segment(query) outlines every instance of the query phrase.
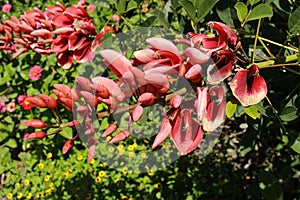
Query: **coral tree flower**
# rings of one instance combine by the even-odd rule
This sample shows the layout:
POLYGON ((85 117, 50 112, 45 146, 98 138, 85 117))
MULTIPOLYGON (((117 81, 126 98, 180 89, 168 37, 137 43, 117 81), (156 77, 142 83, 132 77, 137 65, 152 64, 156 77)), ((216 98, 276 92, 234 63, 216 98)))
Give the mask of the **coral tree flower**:
POLYGON ((20 105, 21 105, 24 110, 31 110, 35 105, 26 100, 28 97, 27 95, 19 95, 17 99, 19 104, 20 105))
POLYGON ((232 81, 230 85, 230 87, 232 91, 234 96, 240 101, 243 106, 248 106, 253 105, 259 103, 262 99, 266 97, 267 93, 267 86, 265 81, 263 77, 259 75, 259 70, 258 66, 254 65, 252 65, 249 69, 241 70, 237 72, 232 81))
POLYGON ((6 5, 5 3, 2 7, 2 12, 6 13, 10 12, 10 11, 12 7, 12 5, 8 3, 6 5))
POLYGON ((33 80, 37 80, 41 77, 42 73, 42 68, 38 66, 34 66, 30 69, 29 73, 30 79, 33 80))

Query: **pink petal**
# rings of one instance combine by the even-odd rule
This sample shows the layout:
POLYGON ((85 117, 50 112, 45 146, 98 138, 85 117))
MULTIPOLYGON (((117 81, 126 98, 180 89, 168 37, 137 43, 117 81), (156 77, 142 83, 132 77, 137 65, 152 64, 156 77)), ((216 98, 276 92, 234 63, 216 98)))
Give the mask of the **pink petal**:
POLYGON ((51 49, 52 52, 59 53, 65 52, 68 48, 68 39, 66 38, 59 37, 55 39, 52 44, 51 49))
POLYGON ((69 50, 73 50, 73 51, 80 47, 87 39, 85 35, 84 37, 84 35, 80 30, 75 32, 74 32, 69 36, 68 41, 69 50))
POLYGON ((72 60, 73 54, 71 52, 67 51, 60 53, 58 53, 56 54, 58 65, 62 67, 64 69, 71 69, 72 65, 72 60))
POLYGON ((151 37, 153 38, 148 38, 147 37, 146 42, 150 45, 155 49, 160 50, 165 50, 173 53, 177 55, 178 56, 180 56, 180 53, 177 47, 170 41, 166 39, 162 38, 161 38, 151 37))
POLYGON ((61 15, 56 15, 52 20, 52 22, 55 26, 60 28, 64 27, 68 27, 72 26, 73 20, 74 19, 70 18, 63 14, 59 14, 61 15))
POLYGON ((209 61, 211 55, 210 53, 206 54, 202 52, 195 48, 189 47, 184 51, 184 54, 188 56, 189 58, 189 62, 193 65, 198 64, 202 64, 208 62, 208 59, 209 61))
POLYGON ((130 70, 132 67, 131 63, 126 57, 119 53, 113 50, 107 49, 106 50, 102 50, 99 52, 102 57, 103 57, 109 68, 111 70, 120 78, 125 72, 130 70))

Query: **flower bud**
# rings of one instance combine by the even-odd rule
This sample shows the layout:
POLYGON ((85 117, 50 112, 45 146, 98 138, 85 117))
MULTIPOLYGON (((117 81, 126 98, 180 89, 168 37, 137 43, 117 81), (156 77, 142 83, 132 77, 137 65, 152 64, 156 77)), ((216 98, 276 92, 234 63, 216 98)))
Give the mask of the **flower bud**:
POLYGON ((34 132, 28 135, 28 139, 41 139, 47 136, 45 132, 41 131, 36 131, 38 132, 34 132))
POLYGON ((105 137, 111 134, 116 131, 118 127, 117 124, 111 123, 108 127, 104 132, 102 136, 103 137, 105 137))
POLYGON ((31 119, 33 120, 28 120, 23 122, 22 124, 25 126, 30 126, 34 128, 42 128, 46 127, 46 123, 41 120, 37 119, 31 119))
POLYGON ((53 109, 57 108, 57 103, 55 99, 51 96, 44 94, 39 94, 39 96, 46 104, 48 108, 53 109))
POLYGON ((71 149, 72 149, 72 148, 74 145, 74 140, 72 139, 67 140, 64 144, 64 145, 62 149, 62 153, 65 154, 71 149))
POLYGON ((118 142, 124 140, 130 136, 130 132, 127 130, 123 130, 119 133, 108 142, 111 144, 113 144, 118 142))
POLYGON ((143 107, 139 105, 133 109, 131 113, 132 120, 135 122, 137 121, 142 117, 143 113, 143 107))

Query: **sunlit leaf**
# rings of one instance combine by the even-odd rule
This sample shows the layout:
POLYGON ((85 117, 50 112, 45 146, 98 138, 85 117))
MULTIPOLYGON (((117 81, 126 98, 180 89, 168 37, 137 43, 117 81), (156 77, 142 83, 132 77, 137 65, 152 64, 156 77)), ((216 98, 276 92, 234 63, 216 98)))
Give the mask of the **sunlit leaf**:
POLYGON ((192 21, 195 21, 196 15, 196 11, 194 6, 193 3, 188 0, 182 0, 179 2, 185 10, 187 14, 188 14, 192 21))
POLYGON ((226 114, 228 118, 231 118, 235 112, 237 108, 237 104, 233 104, 230 100, 228 103, 227 101, 226 108, 226 114))
POLYGON ((284 108, 280 114, 280 118, 284 121, 290 121, 294 120, 299 116, 297 115, 298 109, 296 107, 292 106, 288 106, 284 108))
POLYGON ((248 107, 244 107, 244 112, 249 116, 254 119, 256 119, 258 116, 258 110, 256 106, 254 105, 248 107))
POLYGON ((266 4, 260 4, 253 8, 253 9, 250 13, 247 19, 247 21, 249 21, 256 20, 261 18, 272 17, 273 15, 273 11, 270 5, 266 4))
POLYGON ((246 16, 247 16, 248 10, 247 6, 242 2, 239 2, 235 4, 234 8, 236 9, 238 18, 240 22, 243 22, 246 16))

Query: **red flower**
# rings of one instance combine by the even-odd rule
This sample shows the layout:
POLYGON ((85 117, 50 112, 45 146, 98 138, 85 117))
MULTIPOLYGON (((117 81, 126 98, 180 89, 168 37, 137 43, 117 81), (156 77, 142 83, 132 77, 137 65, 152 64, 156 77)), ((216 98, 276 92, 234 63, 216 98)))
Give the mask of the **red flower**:
POLYGON ((26 100, 29 96, 25 95, 19 95, 17 99, 19 104, 20 105, 21 105, 24 110, 31 110, 35 105, 26 100))
POLYGON ((249 69, 241 70, 237 72, 232 81, 230 85, 231 91, 232 89, 233 94, 240 102, 243 106, 248 106, 253 105, 259 103, 262 99, 266 97, 267 93, 267 86, 265 81, 263 77, 259 75, 259 70, 258 66, 254 65, 252 65, 249 69))

